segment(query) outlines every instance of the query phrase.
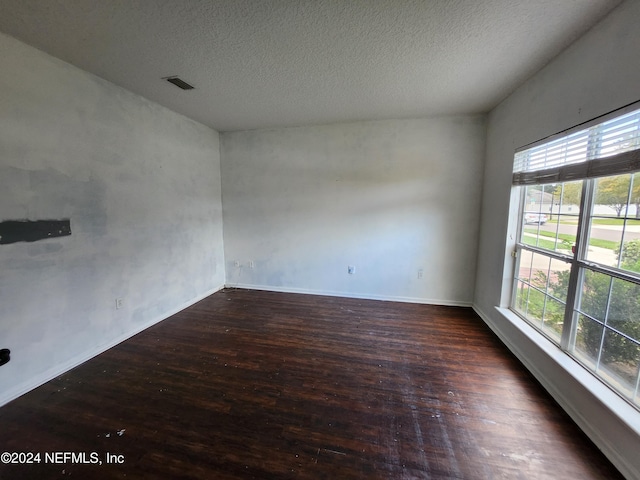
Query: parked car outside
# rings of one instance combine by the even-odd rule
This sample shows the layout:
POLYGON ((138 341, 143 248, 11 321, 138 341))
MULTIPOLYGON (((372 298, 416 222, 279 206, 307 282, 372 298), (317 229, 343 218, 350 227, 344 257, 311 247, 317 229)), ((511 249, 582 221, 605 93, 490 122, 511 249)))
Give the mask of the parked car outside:
POLYGON ((525 224, 535 224, 544 225, 547 221, 547 215, 539 213, 526 213, 524 216, 524 220, 525 224))

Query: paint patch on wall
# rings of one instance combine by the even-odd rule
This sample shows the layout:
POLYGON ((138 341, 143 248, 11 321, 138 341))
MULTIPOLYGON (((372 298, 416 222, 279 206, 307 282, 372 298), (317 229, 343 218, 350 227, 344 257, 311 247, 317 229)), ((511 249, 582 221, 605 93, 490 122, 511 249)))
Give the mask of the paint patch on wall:
POLYGON ((33 242, 49 238, 65 236, 71 235, 70 219, 62 220, 9 220, 0 222, 0 244, 10 244, 20 242, 33 242))

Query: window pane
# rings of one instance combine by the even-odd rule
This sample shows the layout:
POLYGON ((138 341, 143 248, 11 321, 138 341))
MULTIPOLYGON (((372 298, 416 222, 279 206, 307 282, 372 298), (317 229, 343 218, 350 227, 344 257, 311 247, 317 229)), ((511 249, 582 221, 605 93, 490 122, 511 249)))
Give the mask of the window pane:
POLYGON ((555 250, 566 255, 572 255, 572 246, 575 245, 576 239, 579 211, 580 200, 582 191, 582 181, 564 183, 547 185, 542 188, 549 193, 551 193, 551 203, 549 220, 542 230, 544 230, 543 235, 556 242, 555 250))
POLYGON ((546 231, 543 225, 534 224, 536 225, 525 224, 523 227, 521 240, 523 244, 545 249, 550 250, 555 250, 555 238, 548 236, 550 232, 546 231))
POLYGON ((526 318, 539 328, 540 328, 542 324, 542 320, 546 297, 543 293, 536 289, 530 287, 529 292, 528 298, 528 302, 526 314, 526 318))
POLYGON ((525 189, 525 203, 524 208, 525 218, 524 216, 525 223, 537 224, 546 222, 548 219, 547 214, 549 210, 551 196, 545 192, 543 186, 534 185, 536 186, 527 186, 525 189), (544 217, 540 216, 540 217, 527 216, 526 214, 544 214, 544 217))
POLYGON ((554 213, 565 215, 567 222, 572 216, 577 225, 577 217, 579 213, 579 208, 582 190, 583 181, 577 181, 573 182, 569 182, 561 184, 559 189, 560 193, 560 201, 555 203, 553 210, 554 213))
MULTIPOLYGON (((561 253, 571 256, 573 255, 572 248, 576 243, 577 227, 577 217, 566 215, 561 215, 557 217, 557 222, 554 226, 557 230, 557 243, 556 250, 561 253)), ((554 237, 556 233, 554 230, 554 237)))
POLYGON ((560 260, 552 259, 550 265, 548 288, 547 293, 564 302, 566 302, 570 271, 570 264, 560 260))
POLYGON ((522 235, 520 241, 525 244, 553 250, 554 244, 540 235, 541 227, 547 223, 548 219, 548 214, 550 207, 551 195, 544 191, 544 186, 529 186, 525 188, 525 204, 523 208, 523 215, 522 219, 523 224, 522 235))
MULTIPOLYGON (((594 206, 589 237, 589 250, 587 256, 588 260, 609 266, 619 267, 619 258, 623 237, 627 237, 627 232, 625 219, 631 212, 631 208, 636 206, 629 203, 629 196, 633 178, 631 174, 610 176, 595 180, 594 206)), ((632 240, 629 236, 626 240, 632 240)))
POLYGON ((525 191, 525 202, 522 220, 523 224, 521 243, 538 247, 572 256, 571 248, 575 243, 579 211, 579 206, 582 188, 582 181, 575 182, 528 186, 525 191))
POLYGON ((586 366, 595 371, 603 333, 603 326, 599 323, 588 318, 583 315, 579 315, 576 336, 576 340, 573 352, 586 366))
POLYGON ((516 272, 516 278, 523 280, 530 283, 532 267, 533 253, 530 251, 522 249, 519 252, 518 268, 516 272))
POLYGON ((631 174, 626 174, 622 175, 618 175, 596 179, 595 186, 594 211, 594 215, 620 218, 626 215, 629 195, 629 189, 631 178, 631 174))
POLYGON ((575 243, 577 227, 577 223, 573 223, 574 218, 563 215, 559 216, 555 215, 553 220, 548 221, 542 225, 535 225, 525 224, 523 227, 523 243, 572 256, 572 247, 575 243))
POLYGON ((567 262, 556 260, 543 254, 535 253, 522 249, 519 253, 519 261, 516 273, 516 282, 514 299, 512 308, 530 322, 535 327, 546 332, 552 338, 559 341, 565 307, 563 302, 566 301, 566 284, 568 280, 569 266, 567 262), (561 301, 551 298, 557 295, 561 301))
POLYGON ((586 257, 589 261, 608 266, 618 267, 618 258, 616 251, 620 249, 623 232, 623 219, 611 217, 592 217, 588 241, 588 249, 586 257))
MULTIPOLYGON (((616 255, 620 257, 620 268, 632 272, 640 273, 640 220, 632 219, 627 219, 625 227, 624 238, 624 242, 621 250, 616 250, 616 255)), ((634 209, 640 208, 640 205, 634 205, 634 209)), ((638 188, 640 191, 640 178, 638 181, 638 188)), ((638 192, 639 197, 637 202, 640 202, 640 192, 638 192)))
POLYGON ((544 311, 542 329, 542 330, 559 343, 561 337, 565 308, 564 304, 548 297, 544 311))
POLYGON ((640 361, 640 346, 636 343, 612 331, 606 329, 600 368, 598 372, 605 380, 628 397, 633 395, 638 375, 638 368, 640 361))
POLYGON ((514 307, 521 315, 526 316, 527 304, 528 302, 529 286, 521 281, 517 282, 515 297, 514 307))
POLYGON ((640 285, 617 279, 613 279, 613 283, 609 310, 607 316, 607 325, 612 327, 637 341, 640 341, 640 285))
POLYGON ((537 235, 538 229, 534 229, 524 226, 521 241, 524 245, 537 246, 538 242, 538 233, 537 235))
POLYGON ((581 292, 578 310, 594 318, 604 322, 611 283, 611 277, 607 275, 589 270, 584 270, 584 279, 581 292))
POLYGON ((534 253, 532 257, 531 280, 531 284, 546 292, 547 286, 547 280, 549 273, 550 263, 551 259, 545 255, 534 253))

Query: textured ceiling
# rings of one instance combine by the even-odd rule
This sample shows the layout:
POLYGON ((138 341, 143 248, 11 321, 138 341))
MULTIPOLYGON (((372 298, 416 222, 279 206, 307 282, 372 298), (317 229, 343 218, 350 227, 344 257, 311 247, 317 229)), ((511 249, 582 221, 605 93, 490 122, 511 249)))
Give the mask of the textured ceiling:
POLYGON ((40 49, 220 131, 329 123, 349 121, 487 112, 617 5, 617 0, 0 0, 0 30, 40 49), (197 89, 185 92, 161 79, 178 74, 197 89))

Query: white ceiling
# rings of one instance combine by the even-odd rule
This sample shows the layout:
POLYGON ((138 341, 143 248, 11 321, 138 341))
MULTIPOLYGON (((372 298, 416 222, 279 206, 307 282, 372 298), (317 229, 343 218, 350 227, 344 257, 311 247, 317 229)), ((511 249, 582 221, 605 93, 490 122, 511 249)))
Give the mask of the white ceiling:
POLYGON ((619 0, 0 0, 0 30, 40 49, 220 131, 330 123, 348 121, 487 112, 614 8, 619 0), (184 92, 160 78, 177 74, 197 89, 184 92))

